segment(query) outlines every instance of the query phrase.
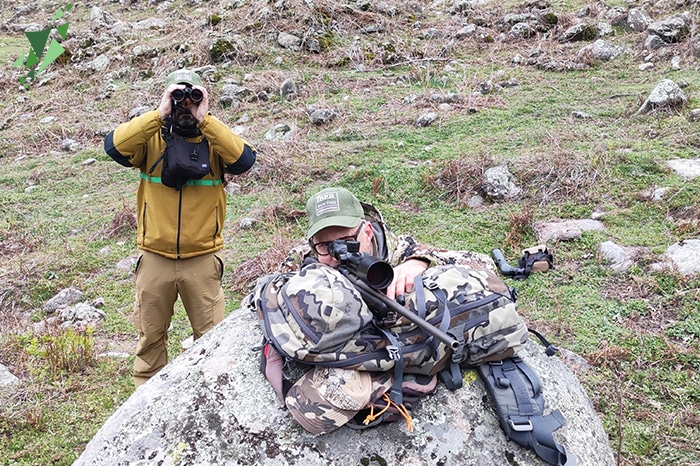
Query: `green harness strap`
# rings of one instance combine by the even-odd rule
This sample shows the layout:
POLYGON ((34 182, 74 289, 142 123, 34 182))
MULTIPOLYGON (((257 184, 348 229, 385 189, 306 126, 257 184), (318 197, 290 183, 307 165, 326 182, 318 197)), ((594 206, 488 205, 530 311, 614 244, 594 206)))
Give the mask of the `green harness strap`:
MULTIPOLYGON (((184 184, 192 186, 217 186, 223 183, 220 179, 213 180, 207 179, 201 179, 199 180, 189 180, 184 184)), ((140 177, 148 182, 162 184, 161 178, 159 177, 150 176, 145 173, 141 173, 140 177)))

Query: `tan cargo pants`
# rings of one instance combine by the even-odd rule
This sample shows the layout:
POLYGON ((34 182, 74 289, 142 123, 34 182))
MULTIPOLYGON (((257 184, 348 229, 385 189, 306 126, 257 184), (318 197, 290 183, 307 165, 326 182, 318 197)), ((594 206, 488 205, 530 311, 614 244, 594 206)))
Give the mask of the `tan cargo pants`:
POLYGON ((224 295, 222 286, 223 266, 223 255, 219 252, 212 253, 188 259, 171 259, 142 250, 136 268, 136 296, 133 320, 139 336, 134 367, 134 382, 137 388, 164 367, 168 360, 167 347, 168 331, 174 311, 174 304, 179 294, 193 331, 194 340, 200 337, 223 319, 225 310, 224 295))

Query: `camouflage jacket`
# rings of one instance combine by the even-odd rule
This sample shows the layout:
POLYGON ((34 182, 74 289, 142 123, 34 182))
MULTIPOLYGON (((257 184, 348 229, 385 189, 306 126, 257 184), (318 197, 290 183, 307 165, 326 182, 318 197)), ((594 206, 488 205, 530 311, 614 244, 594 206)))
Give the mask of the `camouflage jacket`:
MULTIPOLYGON (((393 233, 383 219, 382 215, 373 205, 361 202, 365 215, 365 219, 371 223, 374 231, 372 243, 372 255, 395 266, 409 259, 420 259, 429 262, 430 267, 438 265, 456 264, 478 269, 488 269, 495 272, 496 267, 491 257, 485 254, 469 251, 455 251, 426 245, 416 242, 410 235, 397 235, 393 233)), ((316 256, 309 244, 305 241, 292 249, 281 266, 279 271, 296 271, 308 259, 316 256)))

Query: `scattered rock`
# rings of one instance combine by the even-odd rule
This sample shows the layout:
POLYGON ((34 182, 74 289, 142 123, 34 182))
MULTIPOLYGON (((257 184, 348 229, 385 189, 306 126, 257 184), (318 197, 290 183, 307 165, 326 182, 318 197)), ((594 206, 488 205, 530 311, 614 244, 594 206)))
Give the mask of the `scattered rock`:
POLYGON ((277 37, 277 43, 283 48, 292 50, 297 51, 301 49, 302 39, 294 35, 283 32, 280 32, 277 37))
POLYGON ((61 144, 61 148, 63 151, 72 152, 76 152, 80 149, 80 145, 77 141, 73 139, 68 138, 63 140, 61 144))
POLYGON ((6 366, 0 363, 0 387, 7 387, 17 385, 21 382, 14 374, 12 374, 6 366))
POLYGON ((568 241, 581 238, 583 231, 604 231, 605 227, 603 223, 597 220, 587 219, 581 220, 570 220, 551 222, 537 222, 534 226, 535 231, 537 232, 540 243, 544 243, 560 241, 568 241))
POLYGON ((520 194, 523 191, 511 181, 512 175, 506 165, 504 165, 488 168, 484 173, 482 183, 482 188, 485 194, 492 200, 501 200, 514 197, 520 194))
POLYGON ((331 109, 325 108, 309 108, 309 118, 311 122, 315 125, 323 125, 328 123, 334 120, 337 115, 335 111, 331 109))
POLYGON ((44 306, 44 312, 48 314, 55 312, 60 306, 69 306, 79 302, 83 299, 84 293, 81 291, 74 288, 66 288, 46 302, 44 306))
POLYGON ((161 18, 149 18, 131 23, 134 30, 142 31, 151 29, 155 30, 159 29, 163 29, 167 27, 167 24, 165 20, 161 18))
POLYGON ((232 181, 228 181, 225 186, 225 190, 229 195, 234 196, 241 195, 242 191, 241 185, 232 181))
POLYGON ((106 316, 104 312, 86 303, 78 303, 73 306, 61 306, 56 312, 64 325, 62 326, 71 326, 80 325, 84 326, 88 324, 97 324, 104 320, 106 316))
POLYGON ((647 30, 649 33, 659 37, 666 43, 678 43, 690 34, 690 21, 685 15, 676 15, 675 16, 659 21, 654 22, 648 25, 647 30))
POLYGON ((153 108, 146 106, 139 106, 134 108, 133 108, 129 111, 128 118, 130 120, 147 112, 153 110, 153 108))
POLYGON ((417 119, 416 123, 416 127, 425 127, 429 126, 435 122, 436 121, 438 117, 437 113, 433 112, 423 114, 417 119))
POLYGON ((120 270, 123 270, 131 272, 137 262, 138 258, 138 256, 131 256, 121 260, 116 264, 116 268, 120 270))
POLYGON ((690 239, 671 245, 667 250, 665 254, 667 258, 671 261, 677 270, 681 275, 700 274, 700 239, 690 239))
POLYGON ((642 32, 646 30, 649 25, 653 22, 652 18, 642 9, 636 8, 631 8, 628 14, 627 21, 627 28, 633 31, 642 32))
POLYGON ((597 36, 597 31, 595 27, 589 24, 585 23, 580 23, 571 27, 564 32, 559 38, 560 43, 583 41, 587 41, 594 40, 597 36))
POLYGON ((661 201, 668 192, 669 188, 665 187, 661 187, 661 188, 654 189, 650 196, 650 200, 653 202, 657 202, 661 201))
POLYGON ((599 249, 603 257, 611 262, 611 268, 618 272, 626 272, 634 263, 634 251, 630 248, 620 246, 611 241, 606 241, 600 244, 599 249))
POLYGON ((298 92, 298 88, 293 78, 289 78, 284 81, 280 87, 280 93, 281 97, 285 100, 291 100, 296 96, 298 92))
POLYGON ((700 176, 700 159, 671 159, 666 162, 667 166, 673 170, 677 174, 685 178, 692 179, 700 176))
POLYGON ((602 39, 598 39, 593 43, 588 45, 579 51, 578 55, 582 56, 589 53, 595 58, 604 61, 608 61, 617 58, 626 52, 624 47, 612 44, 602 39))
POLYGON ((478 195, 473 195, 475 196, 470 197, 467 203, 468 208, 477 209, 483 206, 485 202, 485 200, 482 196, 478 195))
POLYGON ((244 230, 252 228, 254 225, 258 223, 258 220, 254 218, 250 217, 242 218, 239 222, 239 227, 244 230))
POLYGON ((290 124, 282 123, 277 124, 271 129, 266 132, 264 136, 266 140, 283 140, 287 138, 293 133, 293 128, 290 124))
POLYGON ((664 79, 658 83, 649 96, 637 112, 638 114, 647 113, 658 110, 676 109, 685 105, 687 99, 681 88, 673 81, 669 79, 664 79))

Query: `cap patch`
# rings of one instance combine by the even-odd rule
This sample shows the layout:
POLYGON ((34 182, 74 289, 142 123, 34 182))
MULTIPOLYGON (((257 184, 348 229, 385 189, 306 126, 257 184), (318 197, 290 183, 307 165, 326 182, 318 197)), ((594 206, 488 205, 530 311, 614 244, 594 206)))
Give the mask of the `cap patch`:
POLYGON ((336 212, 340 211, 340 204, 337 192, 330 192, 321 194, 316 197, 315 210, 317 216, 321 216, 327 213, 332 212, 336 212))

